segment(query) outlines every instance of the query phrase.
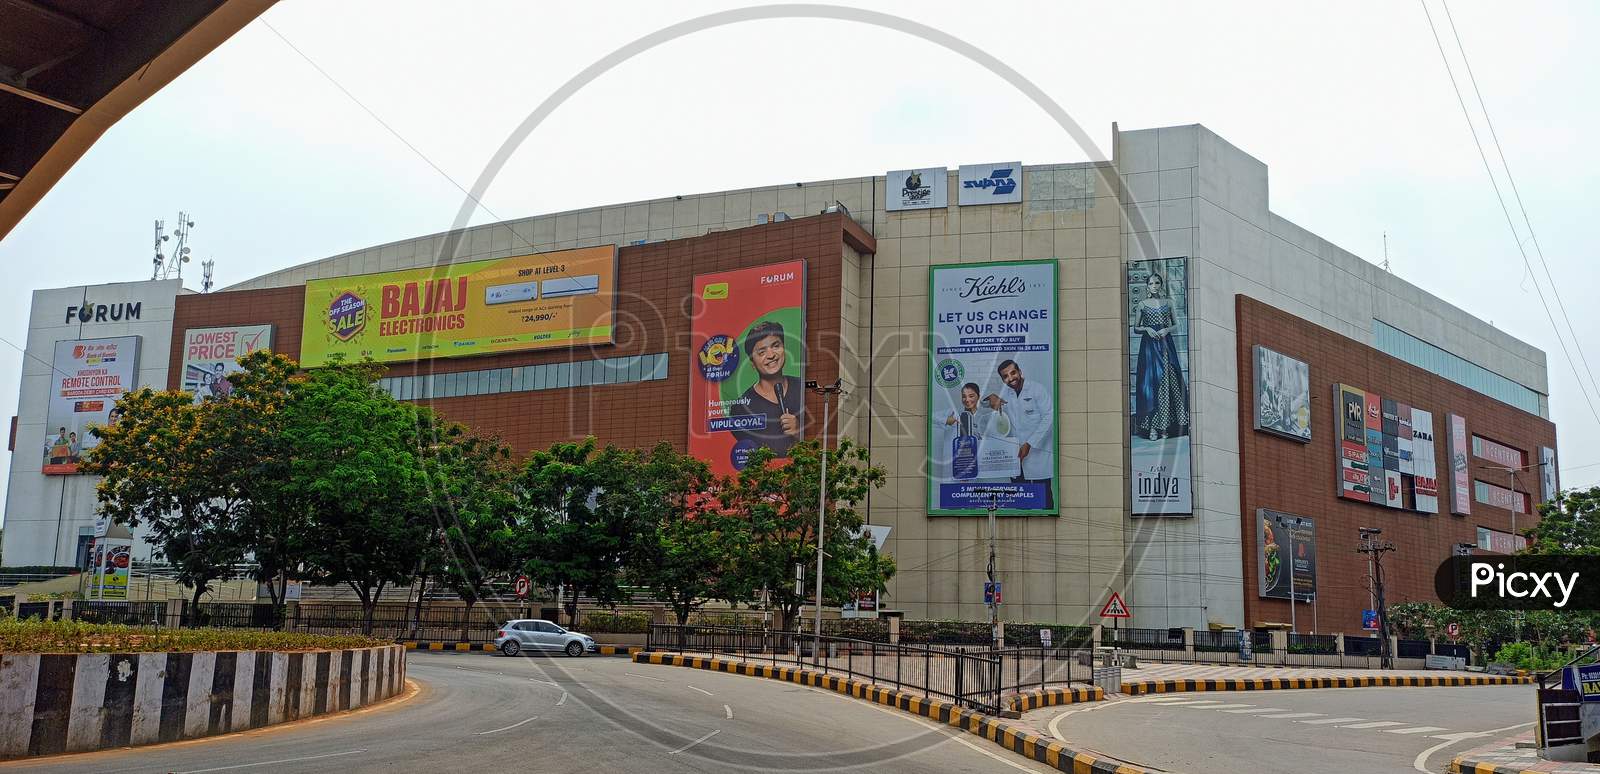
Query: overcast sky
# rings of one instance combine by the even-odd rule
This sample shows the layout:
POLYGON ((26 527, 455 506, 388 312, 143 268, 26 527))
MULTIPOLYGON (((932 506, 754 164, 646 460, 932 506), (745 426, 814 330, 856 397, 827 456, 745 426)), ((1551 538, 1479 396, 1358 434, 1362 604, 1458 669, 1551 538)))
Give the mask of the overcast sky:
MULTIPOLYGON (((666 25, 738 5, 721 2, 609 4, 356 2, 283 1, 112 128, 0 245, 8 280, 0 290, 0 406, 15 407, 31 289, 149 278, 152 220, 192 212, 195 256, 216 259, 219 286, 314 259, 449 228, 462 201, 461 191, 314 70, 273 28, 455 180, 467 187, 513 127, 553 90, 601 55, 666 25)), ((1547 352, 1564 487, 1600 483, 1600 423, 1585 400, 1498 204, 1419 3, 1403 1, 1309 6, 1282 3, 862 4, 947 31, 998 57, 1049 93, 1109 155, 1111 121, 1127 129, 1201 122, 1271 168, 1271 210, 1376 263, 1386 231, 1393 272, 1547 352)), ((538 129, 495 180, 474 223, 663 196, 879 173, 887 169, 1017 159, 1029 164, 1080 161, 1091 157, 1030 102, 977 64, 900 32, 834 21, 765 20, 693 34, 636 57, 582 90, 538 129)), ((1600 164, 1593 76, 1600 71, 1600 7, 1588 2, 1517 4, 1456 0, 1451 11, 1549 266, 1589 361, 1600 367, 1600 306, 1595 303, 1595 205, 1589 186, 1600 164)), ((1454 67, 1488 143, 1442 4, 1427 0, 1454 67)), ((197 262, 185 283, 198 288, 197 262)))

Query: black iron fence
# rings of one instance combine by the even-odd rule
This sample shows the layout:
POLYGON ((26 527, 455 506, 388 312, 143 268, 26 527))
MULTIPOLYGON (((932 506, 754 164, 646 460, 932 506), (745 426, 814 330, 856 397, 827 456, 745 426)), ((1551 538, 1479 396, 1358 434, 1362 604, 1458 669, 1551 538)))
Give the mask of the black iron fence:
POLYGON ((1343 638, 1344 642, 1344 654, 1352 656, 1380 656, 1382 652, 1382 639, 1375 637, 1345 635, 1343 638))
POLYGON ((159 627, 166 625, 166 603, 162 601, 120 601, 78 600, 73 603, 72 615, 73 619, 93 623, 159 627))
POLYGON ((1186 650, 1184 630, 1180 628, 1160 629, 1120 628, 1102 628, 1102 645, 1138 650, 1186 650))
POLYGON ((1396 655, 1400 658, 1408 658, 1425 659, 1430 653, 1431 643, 1426 640, 1419 640, 1399 639, 1396 644, 1396 655))
POLYGON ((1288 652, 1292 654, 1314 654, 1321 655, 1336 654, 1338 650, 1338 644, 1335 635, 1326 635, 1295 633, 1289 633, 1288 638, 1288 652))
POLYGON ((1237 631, 1223 631, 1195 630, 1193 637, 1194 651, 1216 653, 1236 652, 1240 649, 1241 633, 1237 631))

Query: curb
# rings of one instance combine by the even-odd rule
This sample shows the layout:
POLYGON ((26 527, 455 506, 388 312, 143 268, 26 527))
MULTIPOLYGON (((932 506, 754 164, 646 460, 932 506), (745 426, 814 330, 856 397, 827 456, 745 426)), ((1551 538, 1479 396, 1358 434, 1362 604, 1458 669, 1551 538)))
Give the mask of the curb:
MULTIPOLYGON (((404 640, 397 643, 403 645, 406 650, 422 650, 442 652, 498 653, 492 643, 451 642, 404 640)), ((643 650, 641 646, 599 645, 596 655, 622 657, 630 657, 634 654, 643 650)))
POLYGON ((640 652, 633 655, 634 663, 678 666, 779 680, 826 689, 894 708, 967 731, 1011 751, 1060 771, 1076 774, 1155 774, 1153 770, 1078 751, 974 711, 966 710, 946 701, 929 699, 896 690, 800 668, 735 662, 703 657, 656 652, 640 652))
POLYGON ((1252 678, 1192 679, 1145 681, 1121 684, 1121 692, 1128 695, 1161 693, 1223 691, 1246 691, 1302 689, 1374 687, 1427 687, 1513 685, 1532 684, 1532 677, 1502 676, 1360 676, 1350 677, 1252 678))
POLYGON ((1097 686, 1083 687, 1033 689, 1006 698, 1007 709, 1023 712, 1044 707, 1096 701, 1102 701, 1104 697, 1103 689, 1097 686))
POLYGON ((1465 756, 1458 756, 1452 759, 1448 771, 1452 774, 1548 774, 1532 769, 1524 769, 1519 766, 1489 763, 1473 760, 1465 756))

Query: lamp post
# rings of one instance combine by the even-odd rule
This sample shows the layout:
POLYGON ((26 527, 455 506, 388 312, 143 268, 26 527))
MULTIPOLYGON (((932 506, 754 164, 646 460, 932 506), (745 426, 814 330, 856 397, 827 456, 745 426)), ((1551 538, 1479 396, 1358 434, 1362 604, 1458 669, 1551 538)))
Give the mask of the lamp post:
POLYGON ((822 427, 822 440, 819 452, 820 472, 817 544, 816 579, 815 583, 816 603, 814 626, 813 661, 820 664, 820 638, 823 602, 823 578, 824 538, 827 474, 827 452, 831 402, 832 397, 843 392, 842 379, 836 379, 831 385, 820 385, 816 380, 807 380, 804 385, 806 389, 823 397, 824 417, 822 427))

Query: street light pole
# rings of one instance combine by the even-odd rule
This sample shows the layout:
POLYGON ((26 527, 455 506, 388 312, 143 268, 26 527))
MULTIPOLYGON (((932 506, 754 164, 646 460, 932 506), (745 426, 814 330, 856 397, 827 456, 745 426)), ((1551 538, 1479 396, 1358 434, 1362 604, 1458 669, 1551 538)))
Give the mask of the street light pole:
MULTIPOLYGON (((992 490, 988 513, 989 539, 989 556, 987 568, 988 579, 992 587, 996 583, 995 576, 996 552, 996 517, 998 506, 998 494, 992 490)), ((994 588, 995 593, 990 596, 989 605, 992 649, 999 650, 1001 643, 998 615, 999 600, 998 595, 998 588, 994 588)))
POLYGON ((832 396, 843 393, 842 379, 837 379, 830 385, 823 386, 814 380, 805 381, 805 388, 823 397, 824 417, 822 427, 822 440, 819 452, 820 470, 819 501, 816 550, 817 554, 815 587, 816 601, 814 624, 813 662, 820 663, 820 644, 823 601, 823 582, 824 536, 826 501, 828 436, 831 418, 830 413, 832 396))

